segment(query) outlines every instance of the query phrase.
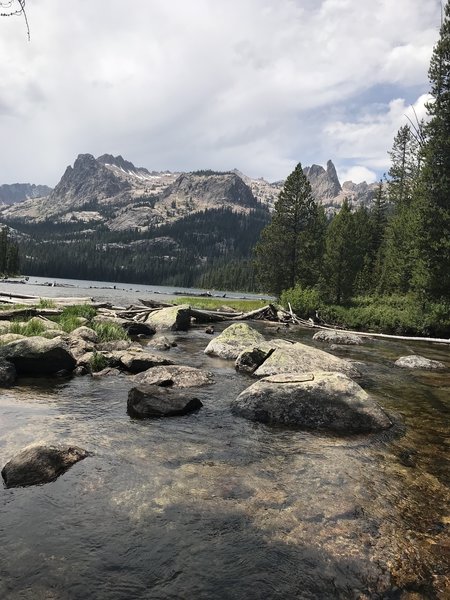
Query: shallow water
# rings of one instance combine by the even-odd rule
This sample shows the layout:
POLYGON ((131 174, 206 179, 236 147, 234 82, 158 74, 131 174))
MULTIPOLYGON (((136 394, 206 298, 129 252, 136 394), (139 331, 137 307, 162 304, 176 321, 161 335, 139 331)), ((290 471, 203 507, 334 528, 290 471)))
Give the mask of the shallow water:
MULTIPOLYGON (((204 407, 196 413, 179 418, 139 421, 126 416, 126 395, 132 384, 127 377, 20 380, 14 388, 3 391, 0 400, 0 466, 26 445, 43 440, 78 444, 94 453, 51 484, 21 489, 0 489, 0 599, 68 599, 207 599, 448 598, 449 467, 448 463, 450 384, 449 373, 414 373, 393 367, 392 360, 414 351, 450 364, 449 350, 443 346, 371 341, 360 347, 341 348, 334 353, 361 362, 362 384, 394 418, 395 428, 381 435, 341 438, 266 426, 232 416, 229 402, 253 380, 234 372, 232 363, 202 354, 210 337, 200 327, 177 337, 178 346, 169 352, 175 361, 212 370, 216 383, 200 392, 204 407)), ((312 332, 289 330, 283 334, 290 339, 311 339, 312 332)), ((259 326, 268 337, 275 329, 259 326)))

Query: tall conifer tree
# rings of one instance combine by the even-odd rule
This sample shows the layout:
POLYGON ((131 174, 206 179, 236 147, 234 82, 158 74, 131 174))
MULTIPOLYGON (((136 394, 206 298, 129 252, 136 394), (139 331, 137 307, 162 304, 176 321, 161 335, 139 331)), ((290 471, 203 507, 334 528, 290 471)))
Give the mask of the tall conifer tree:
POLYGON ((310 184, 299 163, 286 180, 277 200, 271 222, 262 232, 260 239, 255 249, 256 265, 259 280, 264 289, 276 294, 299 283, 304 286, 310 286, 316 283, 319 275, 320 263, 323 247, 323 239, 325 224, 325 216, 322 208, 318 206, 313 197, 310 184))
POLYGON ((436 299, 450 297, 450 1, 447 1, 444 11, 444 16, 440 31, 440 37, 433 51, 429 71, 432 100, 427 106, 430 119, 426 126, 426 142, 423 154, 424 164, 420 181, 419 202, 420 233, 419 237, 420 259, 416 265, 414 281, 416 289, 436 299))

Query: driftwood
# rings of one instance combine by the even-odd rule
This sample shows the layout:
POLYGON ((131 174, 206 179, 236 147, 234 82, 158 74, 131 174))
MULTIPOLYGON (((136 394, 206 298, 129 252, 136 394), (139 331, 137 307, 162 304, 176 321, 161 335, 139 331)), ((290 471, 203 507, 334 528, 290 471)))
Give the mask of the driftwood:
POLYGON ((144 299, 138 298, 139 302, 141 302, 144 306, 155 309, 162 308, 166 308, 174 306, 174 304, 155 300, 151 299, 144 299))
POLYGON ((397 340, 413 342, 426 342, 439 343, 450 344, 450 339, 440 338, 434 338, 415 336, 403 336, 391 334, 376 333, 370 332, 364 332, 352 330, 348 330, 335 327, 331 326, 324 326, 313 324, 310 327, 323 330, 335 330, 344 333, 354 334, 356 335, 368 337, 375 337, 379 338, 397 340))
POLYGON ((30 318, 36 316, 42 317, 59 315, 62 313, 62 309, 42 309, 32 307, 20 309, 0 311, 0 320, 9 320, 19 318, 30 318))

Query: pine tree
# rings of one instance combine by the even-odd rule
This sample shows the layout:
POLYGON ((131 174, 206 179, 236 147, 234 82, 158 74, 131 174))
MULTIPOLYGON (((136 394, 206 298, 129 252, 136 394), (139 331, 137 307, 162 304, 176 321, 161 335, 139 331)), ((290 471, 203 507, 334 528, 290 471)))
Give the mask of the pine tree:
POLYGON ((406 205, 410 203, 420 167, 420 161, 419 144, 409 125, 404 125, 398 131, 393 143, 392 149, 389 153, 391 160, 391 166, 388 172, 388 192, 390 202, 398 206, 406 205))
POLYGON ((415 267, 414 282, 416 289, 435 299, 450 297, 450 1, 447 1, 444 11, 444 17, 440 31, 440 37, 433 51, 429 71, 432 101, 426 106, 430 117, 425 129, 426 141, 423 157, 424 164, 420 180, 420 188, 418 192, 419 206, 419 235, 420 259, 415 267))
POLYGON ((276 203, 271 222, 262 232, 260 239, 255 248, 256 268, 259 280, 264 289, 276 294, 280 294, 282 290, 290 288, 299 283, 303 286, 312 286, 318 281, 323 243, 325 220, 323 209, 317 205, 313 198, 310 184, 299 163, 287 179, 276 203))
POLYGON ((347 199, 345 199, 341 209, 331 222, 327 231, 325 243, 325 251, 323 261, 323 276, 320 286, 326 297, 330 302, 339 304, 346 301, 352 296, 356 277, 361 264, 357 249, 357 240, 355 234, 355 218, 352 213, 347 199))

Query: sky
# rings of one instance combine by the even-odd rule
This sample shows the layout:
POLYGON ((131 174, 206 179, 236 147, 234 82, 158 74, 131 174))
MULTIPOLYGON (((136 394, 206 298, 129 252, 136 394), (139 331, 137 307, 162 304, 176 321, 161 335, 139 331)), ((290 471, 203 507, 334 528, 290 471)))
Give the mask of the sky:
POLYGON ((0 18, 0 183, 27 182, 54 186, 79 153, 121 155, 135 164, 153 170, 187 171, 201 169, 227 170, 237 168, 250 176, 276 181, 286 177, 299 161, 304 166, 334 160, 341 181, 376 181, 389 167, 388 151, 398 128, 410 118, 424 116, 429 85, 427 73, 432 50, 439 36, 440 0, 140 0, 129 2, 112 0, 29 0, 26 5, 32 40, 27 39, 25 23, 22 17, 0 18))

